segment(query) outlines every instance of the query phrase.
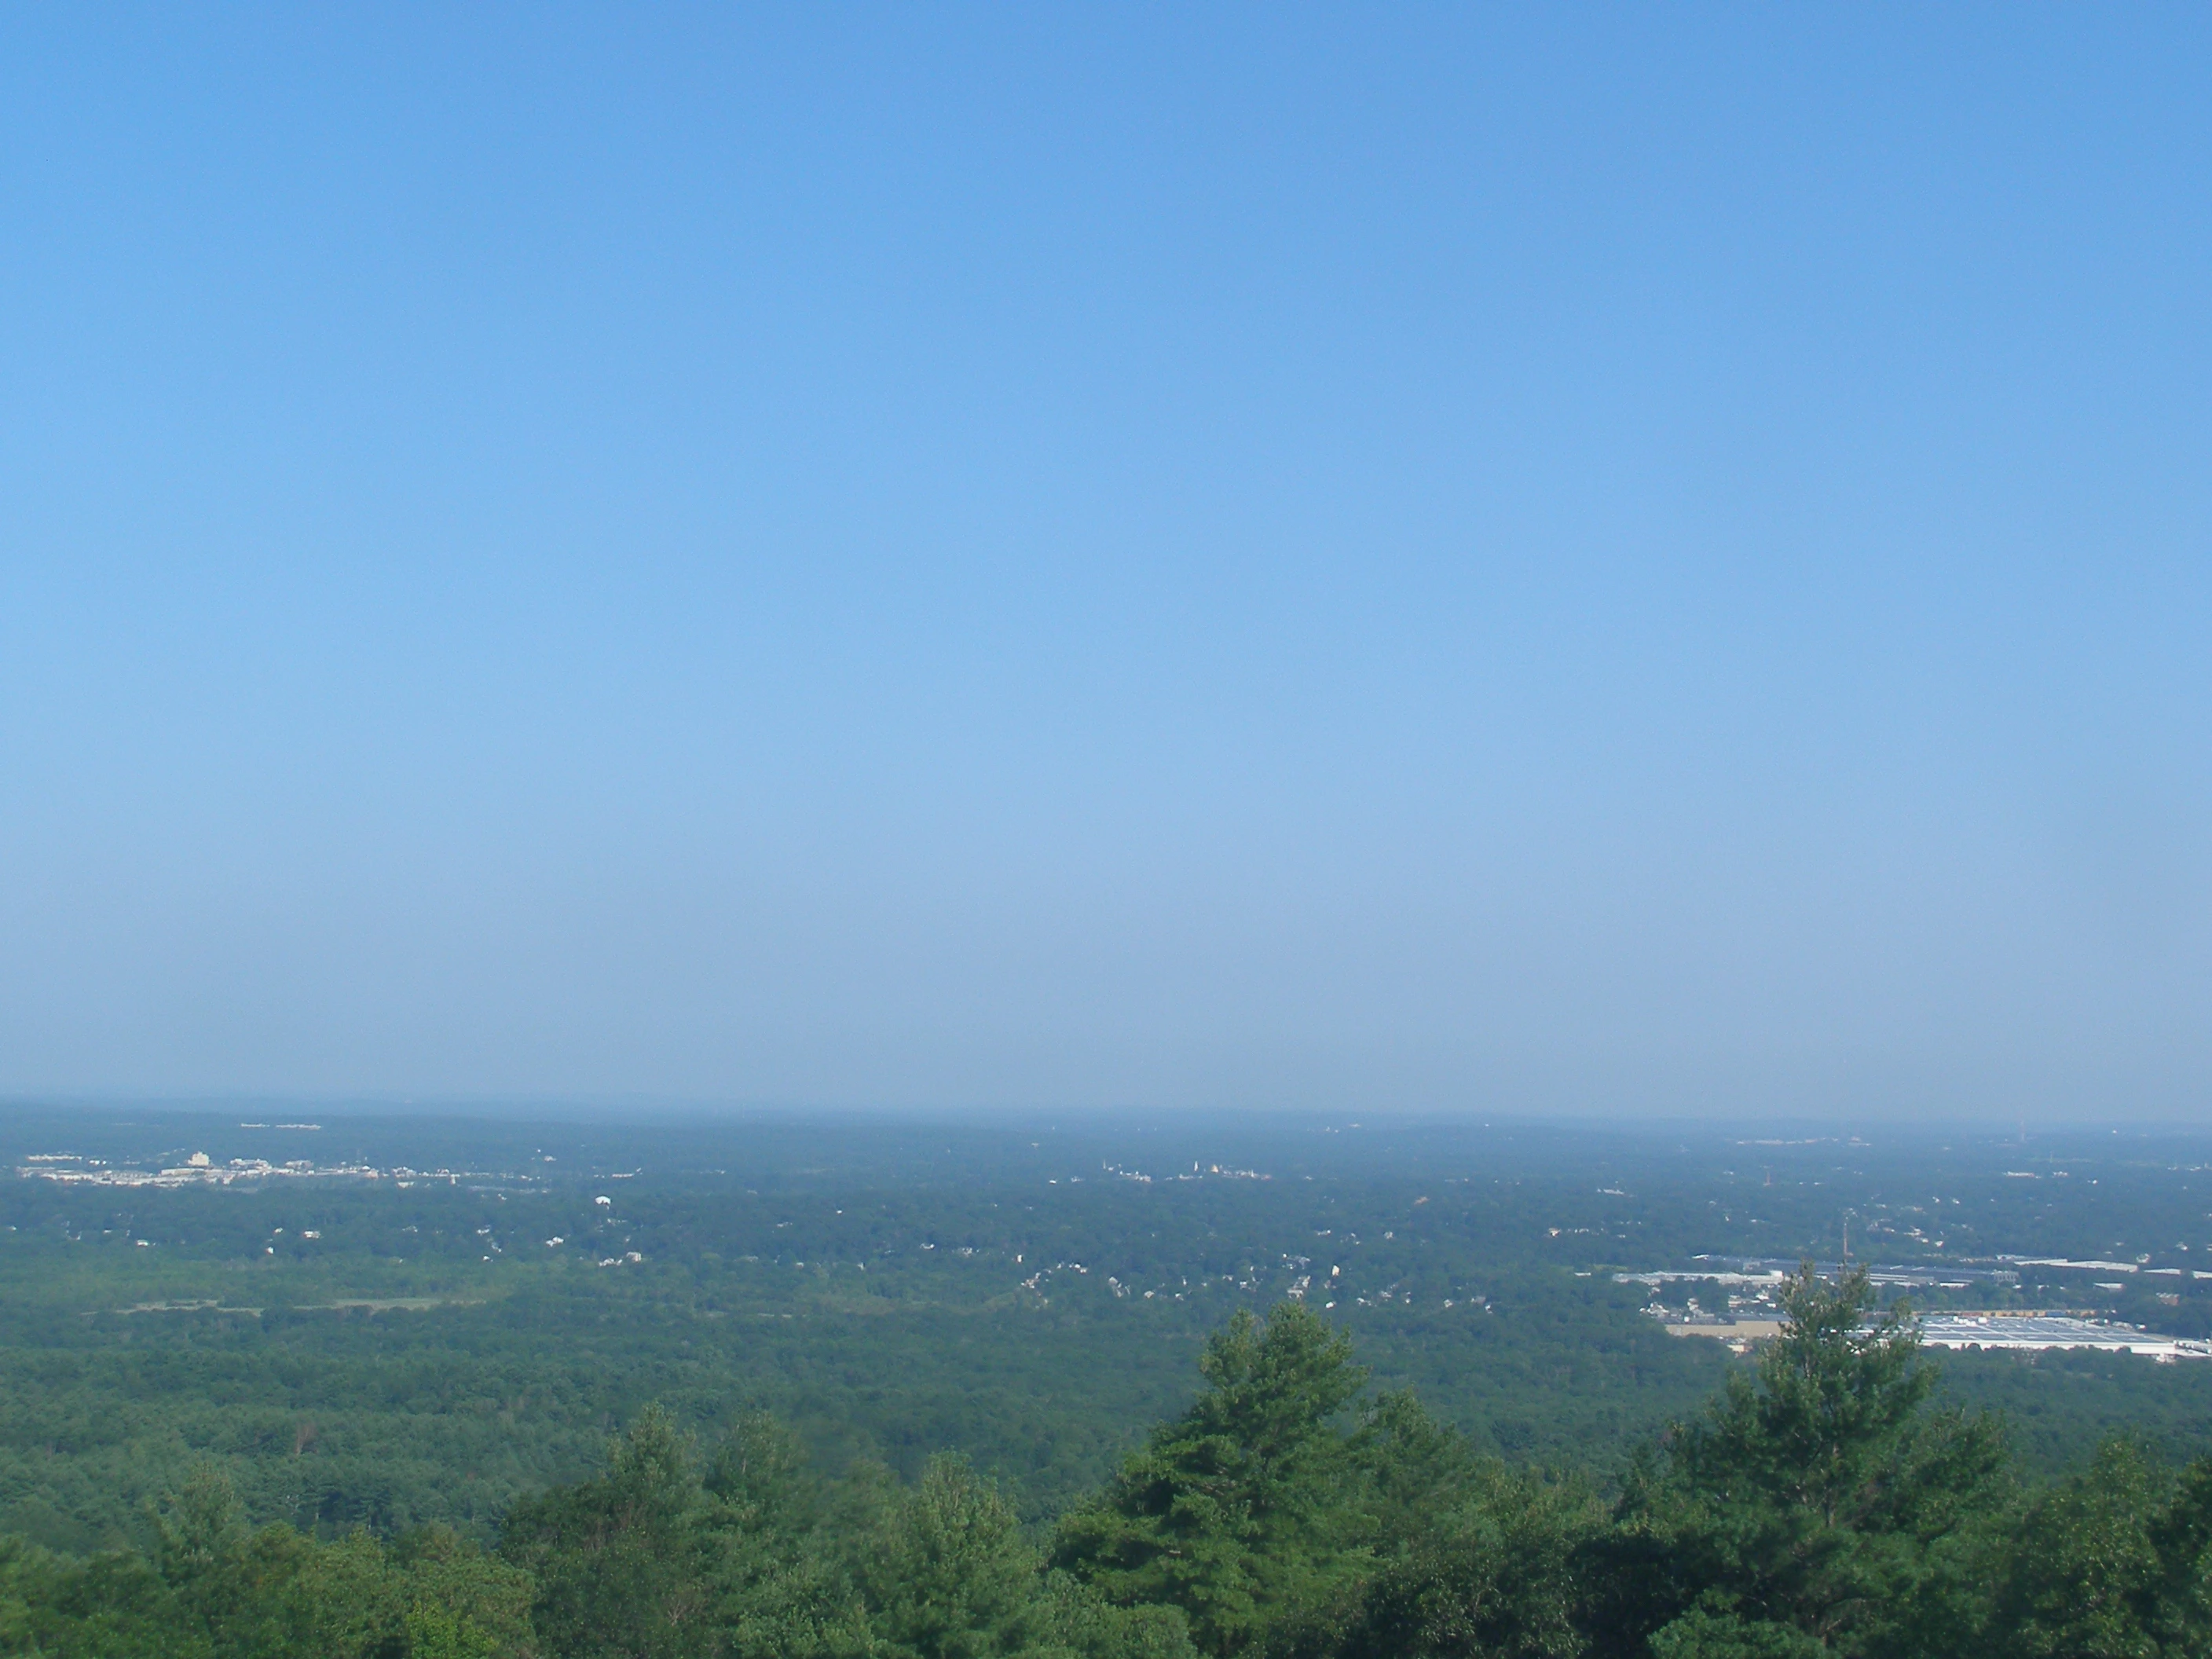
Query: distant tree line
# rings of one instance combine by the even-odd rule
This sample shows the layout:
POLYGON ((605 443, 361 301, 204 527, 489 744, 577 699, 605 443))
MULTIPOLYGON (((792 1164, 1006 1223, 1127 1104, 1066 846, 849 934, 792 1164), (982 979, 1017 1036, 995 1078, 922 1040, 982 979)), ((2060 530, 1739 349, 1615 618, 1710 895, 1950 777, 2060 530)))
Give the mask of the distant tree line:
POLYGON ((1645 1451, 1615 1492, 1487 1458, 1403 1393, 1370 1397, 1345 1335, 1298 1302, 1231 1318, 1206 1347, 1203 1392, 1043 1535, 1025 1528, 1005 1492, 957 1458, 937 1458, 911 1483, 866 1465, 830 1480, 812 1474, 793 1435, 764 1417, 701 1448, 665 1412, 647 1410, 613 1445, 604 1474, 518 1504, 489 1552, 442 1530, 320 1540, 280 1525, 249 1530, 212 1473, 162 1506, 152 1549, 72 1558, 0 1543, 0 1652, 123 1659, 325 1655, 348 1659, 2154 1659, 2212 1654, 2212 1459, 2177 1470, 2118 1443, 2065 1481, 2032 1487, 2013 1468, 1996 1420, 1941 1407, 1910 1323, 1876 1310, 1863 1276, 1828 1285, 1806 1272, 1787 1291, 1787 1328, 1704 1412, 1645 1451))

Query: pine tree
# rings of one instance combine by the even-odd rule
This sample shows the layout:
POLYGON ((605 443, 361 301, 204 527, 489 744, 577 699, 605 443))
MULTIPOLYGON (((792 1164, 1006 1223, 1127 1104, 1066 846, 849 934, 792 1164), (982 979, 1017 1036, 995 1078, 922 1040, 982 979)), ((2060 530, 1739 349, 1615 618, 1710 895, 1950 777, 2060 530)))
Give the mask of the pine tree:
POLYGON ((1693 1656, 1811 1652, 1897 1656, 1945 1650, 1971 1616, 1961 1609, 1969 1536, 1998 1499, 2005 1450, 1995 1424, 1929 1406, 1937 1376, 1921 1356, 1917 1330, 1902 1308, 1876 1315, 1873 1289, 1863 1270, 1829 1287, 1807 1266, 1784 1293, 1785 1328, 1761 1353, 1753 1376, 1733 1376, 1704 1419, 1672 1434, 1661 1462, 1631 1480, 1618 1531, 1601 1549, 1595 1631, 1602 1650, 1635 1651, 1649 1632, 1653 1652, 1680 1659, 1693 1656))
POLYGON ((1102 1497, 1063 1521, 1054 1560, 1121 1604, 1157 1603, 1182 1608, 1200 1650, 1226 1656, 1252 1647, 1273 1620, 1327 1602, 1363 1563, 1367 1521, 1346 1498, 1360 1486, 1349 1434, 1337 1421, 1365 1382, 1345 1337, 1299 1303, 1283 1303, 1263 1322, 1242 1311, 1211 1339, 1200 1367, 1209 1386, 1182 1418, 1155 1431, 1146 1448, 1127 1459, 1102 1497))

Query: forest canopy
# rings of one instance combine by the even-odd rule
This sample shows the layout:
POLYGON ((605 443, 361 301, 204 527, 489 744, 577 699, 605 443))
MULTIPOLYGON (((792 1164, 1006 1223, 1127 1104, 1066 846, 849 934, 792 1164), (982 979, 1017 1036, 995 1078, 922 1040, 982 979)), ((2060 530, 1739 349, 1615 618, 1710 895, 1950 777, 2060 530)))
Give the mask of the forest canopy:
POLYGON ((1205 1343, 1197 1397, 1127 1454, 1107 1482, 1043 1528, 1026 1524, 1006 1491, 957 1455, 932 1457, 910 1480, 867 1461, 825 1476, 782 1423, 754 1415, 707 1444, 658 1407, 639 1413, 591 1479, 551 1486, 513 1506, 489 1549, 441 1528, 319 1539, 283 1524, 247 1528, 221 1474, 210 1469, 160 1504, 153 1547, 72 1558, 15 1540, 0 1547, 0 1648, 70 1656, 341 1655, 424 1659, 1559 1659, 2100 1655, 2202 1656, 2212 1644, 2212 1459, 2176 1468, 2122 1441, 2059 1481, 2025 1479, 1993 1418, 1942 1403, 1911 1321, 1881 1310, 1863 1272, 1826 1281, 1808 1267, 1787 1288, 1785 1329, 1698 1413, 1638 1449, 1618 1483, 1509 1465, 1431 1416, 1410 1391, 1371 1389, 1345 1333, 1301 1300, 1233 1315, 1205 1343))

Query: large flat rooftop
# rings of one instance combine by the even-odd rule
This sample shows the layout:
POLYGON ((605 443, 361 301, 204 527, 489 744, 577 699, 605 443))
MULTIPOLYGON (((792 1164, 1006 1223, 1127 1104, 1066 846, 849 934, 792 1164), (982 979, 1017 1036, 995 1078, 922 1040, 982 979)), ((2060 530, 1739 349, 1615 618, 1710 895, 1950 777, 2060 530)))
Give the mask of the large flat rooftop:
POLYGON ((2212 1358, 2212 1343, 2155 1334, 2116 1322, 2056 1314, 1930 1313, 1921 1319, 1923 1340, 1929 1346, 1950 1348, 1976 1347, 2029 1351, 2078 1348, 2131 1352, 2166 1360, 2212 1358))

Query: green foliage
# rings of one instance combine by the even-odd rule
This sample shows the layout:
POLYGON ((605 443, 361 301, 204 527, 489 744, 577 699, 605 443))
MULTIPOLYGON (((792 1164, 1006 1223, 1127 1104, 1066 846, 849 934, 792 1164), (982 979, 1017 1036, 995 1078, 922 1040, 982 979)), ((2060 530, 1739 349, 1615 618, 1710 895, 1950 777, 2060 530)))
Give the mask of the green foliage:
POLYGON ((2105 1449, 2093 1469, 2063 1484, 2029 1505, 2021 1527, 2021 1548, 2009 1555, 1992 1625, 2006 1650, 2025 1656, 2110 1656, 2112 1659, 2148 1659, 2160 1650, 2152 1629, 2152 1602, 2160 1563, 2149 1529, 2159 1500, 2157 1477, 2133 1449, 2119 1443, 2105 1449))
POLYGON ((552 1491, 515 1509, 506 1529, 503 1553, 531 1575, 538 1588, 534 1614, 538 1628, 557 1653, 620 1655, 625 1659, 676 1659, 711 1651, 717 1638, 708 1570, 714 1538, 702 1522, 703 1492, 694 1469, 691 1449, 665 1413, 652 1407, 612 1446, 608 1473, 599 1479, 552 1491))
POLYGON ((1686 1653, 1787 1643, 1786 1630, 1840 1654, 1911 1653, 1950 1622, 1946 1614, 1969 1556, 1971 1526, 2003 1499, 2004 1445, 1994 1423, 1928 1406, 1936 1375, 1920 1356, 1916 1334, 1898 1310, 1872 1319, 1874 1294, 1863 1272, 1830 1288, 1806 1268, 1785 1295, 1786 1328, 1760 1355, 1754 1377, 1733 1375, 1705 1417, 1671 1435, 1661 1465, 1638 1470, 1622 1501, 1620 1526, 1593 1551, 1605 1586, 1607 1647, 1626 1652, 1644 1635, 1686 1653))
POLYGON ((1536 1477, 1488 1463, 1469 1470, 1447 1508, 1421 1530, 1407 1534, 1335 1620, 1326 1640, 1296 1642, 1350 1659, 1397 1659, 1415 1655, 1451 1659, 1494 1656, 1513 1659, 1569 1659, 1584 1645, 1577 1625, 1572 1567, 1577 1549, 1603 1518, 1589 1495, 1572 1486, 1548 1485, 1536 1477))
POLYGON ((1650 1638, 1650 1650, 1654 1659, 1821 1659, 1831 1651, 1826 1645, 1790 1624, 1767 1620, 1747 1620, 1733 1613, 1715 1611, 1699 1605, 1670 1622, 1650 1638))
POLYGON ((2160 1659, 2161 1656, 2200 1656, 2212 1650, 2212 1461, 2201 1461, 2175 1476, 2125 1442, 2105 1446, 2091 1468, 2041 1494, 2027 1505, 2008 1548, 2000 1556, 1986 1650, 2024 1659, 2160 1659))
POLYGON ((1041 1564, 1006 1498, 955 1456, 933 1458, 914 1488, 890 1504, 869 1535, 856 1572, 884 1659, 1000 1659, 1030 1651, 1044 1643, 1052 1621, 1039 1572, 1041 1564))
POLYGON ((1046 1648, 1079 1659, 1197 1659, 1181 1608, 1149 1604, 1120 1607, 1067 1574, 1055 1570, 1046 1578, 1050 1638, 1046 1648))
POLYGON ((1364 1382, 1346 1339, 1298 1302, 1279 1304, 1263 1323, 1241 1310, 1209 1344, 1200 1367, 1209 1386, 1182 1418, 1156 1431, 1146 1448, 1128 1456, 1100 1499, 1063 1519, 1054 1560, 1121 1604, 1158 1603, 1182 1608, 1201 1650, 1228 1655, 1252 1645, 1272 1621, 1319 1603, 1335 1592, 1373 1526, 1358 1504, 1360 1486, 1352 1438, 1336 1420, 1364 1382))
POLYGON ((826 1479, 787 1427, 744 1414, 708 1447, 665 1408, 640 1411, 590 1478, 550 1486, 513 1508, 494 1556, 446 1529, 316 1538, 281 1523, 250 1528, 221 1468, 201 1465, 148 1516, 148 1547, 70 1557, 0 1538, 0 1654, 157 1659, 2201 1659, 2212 1650, 2212 1459, 2177 1470, 2133 1445, 2109 1445, 2089 1468, 2040 1490, 2014 1480, 1993 1425, 1941 1404, 1909 1322, 1876 1310, 1863 1274, 1829 1285, 1808 1271, 1790 1288, 1785 1331, 1695 1419, 1649 1449, 1608 1504, 1587 1478, 1507 1466, 1400 1390, 1369 1395, 1346 1333, 1298 1302, 1232 1316, 1206 1344, 1198 1397, 1127 1456, 1107 1486, 1042 1537, 1026 1525, 1008 1489, 955 1454, 930 1457, 910 1480, 866 1461, 826 1479))
POLYGON ((525 1659, 535 1651, 528 1625, 529 1585, 522 1576, 447 1531, 426 1530, 385 1546, 359 1532, 328 1543, 300 1535, 282 1523, 251 1532, 237 1522, 234 1502, 218 1474, 203 1472, 160 1516, 155 1558, 112 1552, 76 1563, 15 1540, 0 1540, 0 1652, 122 1659, 275 1659, 312 1654, 336 1659, 525 1659))
POLYGON ((536 1625, 548 1653, 563 1659, 689 1659, 690 1655, 785 1659, 1191 1659, 1178 1613, 1111 1607, 1065 1576, 1050 1576, 1005 1492, 955 1455, 932 1459, 913 1486, 902 1488, 867 1467, 827 1489, 805 1474, 802 1452, 779 1425, 758 1418, 744 1420, 704 1464, 665 1413, 648 1410, 612 1448, 605 1476, 556 1491, 519 1508, 508 1523, 502 1551, 537 1583, 536 1625))
MULTIPOLYGON (((1616 1480, 1628 1451, 1700 1403, 1739 1363, 1715 1344, 1670 1340, 1608 1269, 1692 1266, 1697 1253, 1835 1254, 1844 1206, 1863 1244, 1921 1261, 2001 1251, 2154 1258, 2108 1301, 2131 1320, 2195 1330, 2212 1306, 2212 1279, 2198 1281, 2211 1184, 2201 1151, 2079 1147, 2048 1159, 1984 1145, 1751 1149, 1724 1140, 1437 1127, 1324 1135, 1316 1124, 1118 1133, 1110 1146, 1066 1133, 901 1127, 625 1129, 618 1139, 550 1126, 339 1122, 305 1138, 222 1121, 0 1115, 0 1169, 63 1147, 124 1166, 203 1146, 213 1156, 303 1156, 477 1172, 441 1181, 283 1180, 169 1191, 0 1180, 0 1527, 76 1556, 149 1540, 143 1506, 209 1460, 229 1474, 246 1517, 331 1539, 358 1525, 386 1538, 434 1521, 489 1543, 516 1501, 596 1474, 607 1437, 656 1400, 708 1441, 754 1411, 787 1421, 824 1471, 872 1457, 913 1481, 934 1452, 958 1449, 1006 1488, 1028 1523, 1046 1523, 1097 1489, 1151 1425, 1188 1406, 1205 1340, 1240 1306, 1261 1312, 1307 1280, 1312 1306, 1353 1337, 1379 1385, 1409 1389, 1480 1449, 1616 1480), (1233 1161, 1272 1180, 1214 1178, 1233 1161)), ((2212 1365, 2157 1365, 2127 1355, 1972 1353, 1944 1361, 1948 1395, 2005 1411, 2027 1474, 2055 1476, 2115 1433, 2180 1458, 2212 1448, 2212 1365)), ((2022 1267, 2029 1306, 2106 1303, 2094 1277, 2022 1267)), ((1979 1278, 1952 1299, 2013 1295, 1979 1278)))
POLYGON ((2153 1518, 2148 1531, 2159 1563, 2154 1593, 2153 1628, 2171 1653, 2202 1655, 2212 1651, 2212 1458, 2193 1462, 2173 1485, 2162 1511, 2153 1518))

